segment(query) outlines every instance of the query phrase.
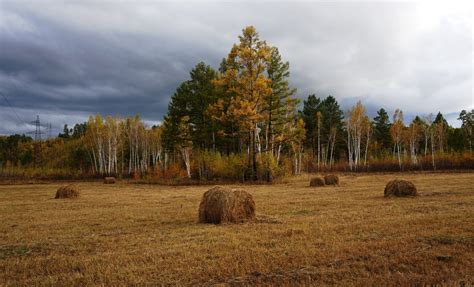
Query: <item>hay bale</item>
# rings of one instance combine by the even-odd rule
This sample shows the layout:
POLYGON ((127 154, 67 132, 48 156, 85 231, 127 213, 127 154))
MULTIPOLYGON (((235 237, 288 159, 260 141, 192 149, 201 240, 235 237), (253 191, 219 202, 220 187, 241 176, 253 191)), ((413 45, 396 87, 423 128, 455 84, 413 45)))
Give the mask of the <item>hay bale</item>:
POLYGON ((339 177, 336 175, 331 174, 329 175, 324 176, 324 181, 326 185, 339 185, 339 177))
POLYGON ((212 223, 216 224, 228 222, 235 223, 239 223, 255 219, 255 204, 252 195, 243 190, 236 190, 217 186, 204 193, 199 208, 199 223, 212 223))
POLYGON ((104 180, 104 184, 115 184, 116 182, 116 181, 115 177, 105 177, 104 180))
POLYGON ((386 186, 384 192, 385 197, 396 196, 396 197, 411 196, 416 196, 417 194, 417 190, 415 186, 412 182, 404 180, 400 180, 396 179, 395 180, 389 181, 386 186))
POLYGON ((325 182, 323 178, 318 176, 319 177, 313 177, 310 181, 310 187, 314 187, 323 186, 325 185, 325 182))
POLYGON ((72 184, 65 186, 59 188, 56 193, 55 198, 56 199, 71 198, 75 198, 79 197, 79 193, 80 194, 76 186, 72 184))

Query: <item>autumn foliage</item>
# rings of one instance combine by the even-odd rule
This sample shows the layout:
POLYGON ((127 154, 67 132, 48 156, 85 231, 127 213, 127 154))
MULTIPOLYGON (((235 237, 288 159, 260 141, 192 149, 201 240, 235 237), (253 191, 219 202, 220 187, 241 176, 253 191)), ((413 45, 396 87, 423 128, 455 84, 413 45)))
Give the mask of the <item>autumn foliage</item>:
POLYGON ((201 61, 190 72, 190 78, 179 85, 171 98, 166 115, 160 125, 148 126, 138 115, 126 118, 96 115, 90 116, 88 121, 64 130, 57 138, 36 142, 29 137, 16 135, 0 138, 0 176, 7 179, 76 178, 102 178, 106 176, 125 178, 175 181, 262 181, 271 182, 289 175, 296 175, 306 172, 352 171, 393 171, 459 169, 473 169, 472 142, 473 111, 462 111, 458 117, 462 124, 460 128, 451 127, 441 113, 419 116, 406 123, 406 117, 401 109, 396 109, 391 117, 382 107, 372 120, 361 100, 344 112, 333 95, 322 98, 311 95, 300 105, 296 89, 290 86, 290 64, 283 60, 279 50, 262 39, 254 26, 245 27, 217 70, 201 61))

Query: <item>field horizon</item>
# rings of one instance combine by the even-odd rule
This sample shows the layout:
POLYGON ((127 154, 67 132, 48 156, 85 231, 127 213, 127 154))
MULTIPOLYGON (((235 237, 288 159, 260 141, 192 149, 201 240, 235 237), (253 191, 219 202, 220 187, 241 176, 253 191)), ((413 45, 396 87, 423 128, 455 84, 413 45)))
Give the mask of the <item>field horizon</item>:
POLYGON ((0 286, 415 286, 474 286, 474 158, 473 21, 474 1, 251 1, 116 1, 0 0, 0 286))
POLYGON ((240 224, 198 224, 198 207, 202 195, 210 186, 167 186, 119 182, 113 186, 96 182, 75 182, 81 194, 77 199, 53 199, 57 189, 66 183, 15 185, 0 185, 0 281, 0 285, 104 285, 133 284, 229 286, 267 285, 287 286, 294 285, 421 285, 429 284, 452 285, 473 284, 474 274, 474 192, 472 187, 474 173, 422 173, 340 174, 341 184, 335 187, 309 188, 309 180, 313 173, 290 178, 287 183, 269 185, 233 184, 225 186, 247 190, 254 198, 257 211, 257 221, 240 224), (411 180, 417 187, 420 196, 412 198, 385 198, 383 194, 385 183, 394 178, 411 180))

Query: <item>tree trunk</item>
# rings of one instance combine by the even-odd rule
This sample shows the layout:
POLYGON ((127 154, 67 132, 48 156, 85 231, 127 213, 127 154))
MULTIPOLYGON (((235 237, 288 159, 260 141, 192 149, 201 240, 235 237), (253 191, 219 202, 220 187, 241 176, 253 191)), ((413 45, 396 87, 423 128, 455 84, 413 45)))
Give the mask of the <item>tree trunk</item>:
POLYGON ((257 180, 257 159, 256 140, 256 131, 253 131, 252 150, 252 178, 253 180, 257 180))

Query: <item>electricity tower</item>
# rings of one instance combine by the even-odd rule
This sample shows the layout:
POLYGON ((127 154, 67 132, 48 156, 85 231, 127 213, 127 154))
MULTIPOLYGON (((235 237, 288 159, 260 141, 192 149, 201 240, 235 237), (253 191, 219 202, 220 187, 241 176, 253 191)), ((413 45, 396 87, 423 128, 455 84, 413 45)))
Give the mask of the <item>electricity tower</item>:
POLYGON ((37 117, 35 121, 29 123, 35 125, 35 130, 30 132, 27 133, 29 134, 34 134, 34 166, 36 167, 40 167, 42 162, 42 133, 41 128, 42 128, 39 116, 38 114, 37 117))

